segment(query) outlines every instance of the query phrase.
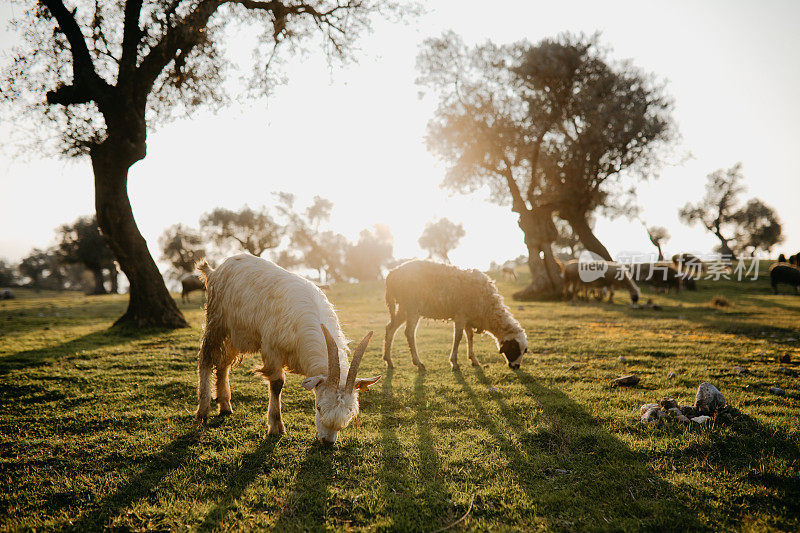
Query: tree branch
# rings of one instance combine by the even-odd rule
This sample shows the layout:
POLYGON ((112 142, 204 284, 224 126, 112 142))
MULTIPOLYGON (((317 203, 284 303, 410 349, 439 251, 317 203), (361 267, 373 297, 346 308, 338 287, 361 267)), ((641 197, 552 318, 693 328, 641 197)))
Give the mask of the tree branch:
POLYGON ((62 0, 40 0, 41 4, 46 6, 69 42, 72 57, 73 77, 73 85, 62 87, 47 93, 47 103, 56 103, 66 105, 73 103, 84 103, 100 97, 100 93, 106 84, 96 72, 86 41, 75 19, 74 14, 67 9, 62 0))
POLYGON ((89 103, 93 98, 91 92, 85 86, 67 85, 63 85, 55 89, 46 93, 46 99, 49 104, 58 104, 66 106, 74 104, 89 103))
POLYGON ((139 82, 138 91, 148 94, 156 80, 166 66, 173 60, 180 49, 186 54, 200 41, 211 16, 223 2, 219 0, 201 0, 192 12, 167 30, 159 43, 152 48, 142 61, 137 70, 137 77, 139 82))
POLYGON ((129 0, 125 3, 122 49, 118 80, 126 81, 134 73, 136 66, 139 43, 142 36, 142 32, 139 26, 139 21, 143 0, 129 0))
POLYGON ((518 185, 513 176, 510 165, 507 158, 503 157, 503 162, 505 166, 500 172, 506 180, 510 192, 512 197, 512 210, 520 214, 529 211, 522 196, 518 185))

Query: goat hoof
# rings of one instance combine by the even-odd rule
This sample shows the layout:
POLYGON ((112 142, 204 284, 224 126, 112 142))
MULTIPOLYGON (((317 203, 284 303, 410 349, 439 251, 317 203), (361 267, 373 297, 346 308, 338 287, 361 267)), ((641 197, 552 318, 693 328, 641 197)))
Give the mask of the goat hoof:
POLYGON ((286 433, 285 427, 284 427, 283 423, 279 423, 281 424, 273 424, 269 426, 268 433, 270 435, 285 435, 286 433))
POLYGON ((426 368, 424 364, 420 363, 417 365, 418 371, 422 372, 426 371, 426 368))
POLYGON ((474 367, 478 367, 482 365, 481 364, 479 361, 472 361, 471 365, 474 367))
POLYGON ((456 372, 460 371, 460 365, 456 363, 451 365, 451 370, 452 372, 456 372))
POLYGON ((220 409, 219 416, 222 417, 226 417, 232 415, 233 413, 232 409, 220 409))

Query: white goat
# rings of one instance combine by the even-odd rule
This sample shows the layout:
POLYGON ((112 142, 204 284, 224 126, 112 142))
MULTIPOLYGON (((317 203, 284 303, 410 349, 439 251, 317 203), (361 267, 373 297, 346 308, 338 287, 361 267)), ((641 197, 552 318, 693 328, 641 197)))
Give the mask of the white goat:
POLYGON ((475 367, 481 364, 474 353, 473 332, 487 332, 495 339, 500 353, 504 355, 510 368, 517 370, 527 349, 527 340, 525 332, 506 306, 493 281, 478 270, 466 270, 450 265, 429 261, 411 260, 390 271, 386 279, 386 302, 391 318, 386 327, 383 356, 388 368, 392 368, 391 349, 396 330, 405 322, 405 333, 409 346, 413 364, 421 370, 426 369, 417 354, 415 339, 416 328, 421 317, 443 320, 454 320, 454 337, 450 356, 451 368, 456 372, 459 368, 457 354, 462 335, 466 331, 469 358, 475 367))
POLYGON ((315 420, 318 439, 325 444, 335 443, 338 433, 359 413, 358 390, 365 390, 381 377, 356 379, 358 368, 372 333, 365 337, 354 352, 352 365, 348 362, 346 340, 333 307, 321 290, 308 280, 287 271, 269 261, 247 254, 227 258, 217 270, 212 270, 204 260, 197 265, 207 289, 206 322, 199 354, 198 421, 205 422, 210 411, 212 370, 216 369, 216 391, 221 415, 232 414, 229 375, 230 367, 241 362, 243 354, 261 352, 263 367, 257 370, 269 384, 269 434, 284 434, 285 429, 281 416, 280 394, 285 380, 285 370, 307 376, 301 386, 315 393, 315 420))

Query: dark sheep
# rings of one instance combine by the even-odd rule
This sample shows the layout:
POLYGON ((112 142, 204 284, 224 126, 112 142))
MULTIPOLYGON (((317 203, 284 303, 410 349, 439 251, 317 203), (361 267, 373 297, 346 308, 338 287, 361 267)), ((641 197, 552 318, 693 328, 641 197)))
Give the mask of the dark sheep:
POLYGON ((201 280, 197 275, 188 275, 181 279, 182 290, 181 297, 182 301, 189 302, 189 294, 196 290, 200 290, 205 291, 206 288, 204 284, 201 280))
POLYGON ((782 263, 786 263, 787 261, 785 256, 782 252, 778 257, 777 262, 782 263))
POLYGON ((689 253, 682 253, 680 254, 676 254, 672 256, 672 262, 678 272, 684 273, 688 273, 696 279, 706 270, 706 266, 701 259, 694 255, 689 253))
POLYGON ((15 295, 11 289, 0 289, 0 300, 13 299, 15 298, 15 295))
POLYGON ((683 285, 683 276, 674 268, 666 264, 639 263, 630 265, 631 274, 634 280, 639 283, 648 283, 657 289, 663 289, 668 293, 673 287, 676 291, 680 291, 683 285))
POLYGON ((795 294, 798 294, 798 286, 800 286, 800 270, 793 266, 785 264, 775 264, 770 269, 770 277, 771 285, 775 294, 778 294, 778 284, 786 284, 794 287, 795 294))

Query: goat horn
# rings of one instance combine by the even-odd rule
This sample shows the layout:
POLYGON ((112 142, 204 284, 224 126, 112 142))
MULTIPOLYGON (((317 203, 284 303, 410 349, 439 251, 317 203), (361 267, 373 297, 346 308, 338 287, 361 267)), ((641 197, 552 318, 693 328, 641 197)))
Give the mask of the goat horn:
POLYGON ((328 355, 328 370, 327 383, 333 387, 338 387, 339 383, 340 375, 339 349, 330 333, 323 323, 321 325, 322 331, 325 338, 328 355))
POLYGON ((363 356, 366 350, 368 344, 374 332, 370 331, 364 338, 354 351, 353 359, 349 369, 345 385, 345 392, 350 393, 353 391, 358 370, 363 356))

